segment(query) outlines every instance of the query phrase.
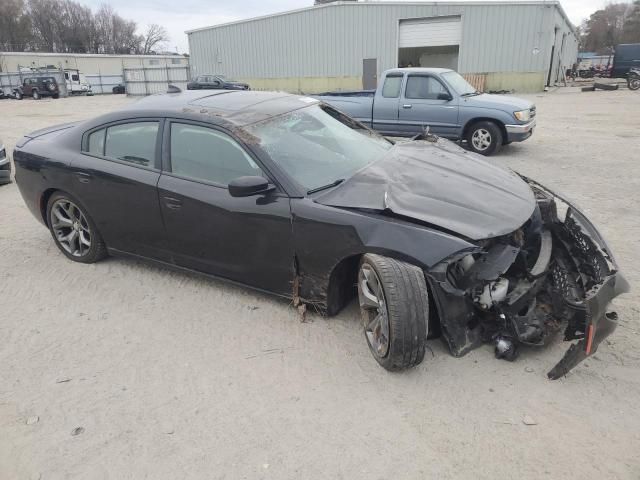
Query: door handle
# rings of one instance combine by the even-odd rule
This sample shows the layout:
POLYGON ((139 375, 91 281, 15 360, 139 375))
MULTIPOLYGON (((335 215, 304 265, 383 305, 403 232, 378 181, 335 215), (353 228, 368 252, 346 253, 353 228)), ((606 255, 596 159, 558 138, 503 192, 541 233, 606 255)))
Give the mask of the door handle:
POLYGON ((402 108, 407 109, 413 108, 412 107, 412 105, 410 104, 404 104, 402 107, 402 108))
POLYGON ((92 178, 90 174, 83 172, 75 172, 76 175, 79 181, 80 182, 86 184, 90 182, 91 178, 92 178))
POLYGON ((182 201, 179 199, 171 197, 164 197, 165 203, 165 204, 169 209, 176 210, 180 209, 182 206, 182 201))

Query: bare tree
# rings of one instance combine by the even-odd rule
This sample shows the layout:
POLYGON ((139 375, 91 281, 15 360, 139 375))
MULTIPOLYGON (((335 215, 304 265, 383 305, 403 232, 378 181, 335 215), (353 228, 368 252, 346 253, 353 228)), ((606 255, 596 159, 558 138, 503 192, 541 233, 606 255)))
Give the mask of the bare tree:
POLYGON ((2 9, 0 16, 0 49, 4 51, 23 51, 29 49, 32 38, 32 31, 30 19, 26 14, 24 0, 3 0, 2 9))
POLYGON ((148 27, 144 37, 142 52, 144 54, 150 54, 157 45, 159 47, 165 45, 169 41, 169 37, 168 33, 164 27, 157 24, 152 24, 147 26, 148 27))

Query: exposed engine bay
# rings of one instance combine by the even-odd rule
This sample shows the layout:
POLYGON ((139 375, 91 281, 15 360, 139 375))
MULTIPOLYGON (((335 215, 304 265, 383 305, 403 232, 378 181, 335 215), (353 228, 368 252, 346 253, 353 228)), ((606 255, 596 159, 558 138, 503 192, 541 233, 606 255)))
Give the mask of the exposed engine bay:
POLYGON ((594 226, 573 206, 535 182, 523 177, 533 190, 537 204, 533 214, 523 226, 510 234, 478 242, 478 248, 472 251, 461 252, 439 264, 427 272, 441 316, 442 333, 454 356, 461 356, 485 342, 493 342, 496 357, 511 360, 517 358, 521 345, 536 347, 545 345, 564 328, 564 341, 580 341, 571 346, 563 358, 547 375, 552 379, 560 378, 597 349, 599 343, 617 327, 617 313, 607 310, 611 299, 628 290, 628 284, 619 272, 606 244, 594 226))

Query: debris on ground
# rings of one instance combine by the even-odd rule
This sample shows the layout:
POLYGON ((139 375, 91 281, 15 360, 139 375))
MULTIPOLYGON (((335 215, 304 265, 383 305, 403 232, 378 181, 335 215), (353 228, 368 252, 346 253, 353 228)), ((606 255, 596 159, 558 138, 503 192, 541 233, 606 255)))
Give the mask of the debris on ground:
POLYGON ((58 384, 63 383, 67 383, 71 381, 72 379, 68 377, 62 377, 57 379, 56 379, 55 383, 58 384))
POLYGON ((81 434, 85 431, 84 427, 76 427, 71 431, 71 435, 74 436, 80 435, 81 434))
POLYGON ((31 416, 27 418, 26 423, 26 425, 33 425, 39 422, 39 416, 35 415, 36 416, 31 416))
POLYGON ((531 416, 527 415, 525 415, 522 420, 524 424, 528 426, 532 426, 537 425, 537 423, 531 416))

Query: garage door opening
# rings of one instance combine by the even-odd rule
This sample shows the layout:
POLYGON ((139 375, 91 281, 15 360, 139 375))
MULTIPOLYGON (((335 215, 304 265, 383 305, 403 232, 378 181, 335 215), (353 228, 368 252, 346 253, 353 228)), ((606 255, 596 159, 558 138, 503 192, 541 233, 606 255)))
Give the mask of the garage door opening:
POLYGON ((417 67, 449 68, 457 71, 459 48, 458 44, 449 46, 431 47, 421 47, 403 48, 399 49, 398 62, 400 67, 406 67, 410 66, 417 67))
POLYGON ((458 64, 459 47, 461 36, 461 16, 444 16, 402 20, 400 21, 399 36, 398 65, 402 67, 412 66, 417 67, 434 67, 449 68, 457 70, 458 64))

